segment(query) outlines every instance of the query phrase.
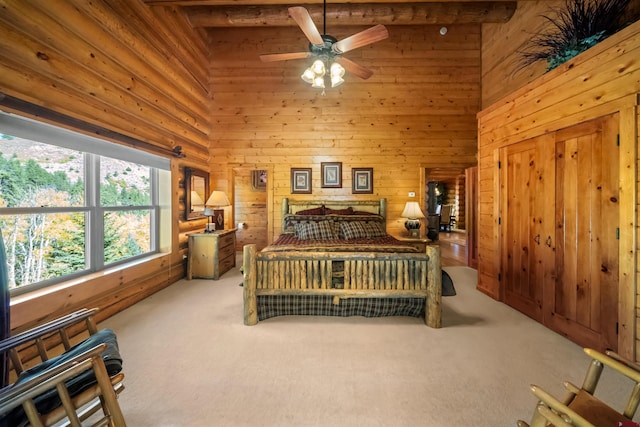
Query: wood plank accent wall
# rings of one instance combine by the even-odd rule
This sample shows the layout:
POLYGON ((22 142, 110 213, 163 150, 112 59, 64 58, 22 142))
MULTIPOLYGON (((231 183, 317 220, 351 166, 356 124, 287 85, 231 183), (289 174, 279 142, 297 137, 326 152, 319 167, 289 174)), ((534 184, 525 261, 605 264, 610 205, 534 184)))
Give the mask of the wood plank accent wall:
MULTIPOLYGON (((438 34, 439 26, 390 26, 388 39, 351 52, 345 56, 374 71, 374 75, 365 82, 347 72, 344 85, 334 89, 327 88, 325 97, 299 78, 311 61, 301 60, 262 64, 259 54, 274 52, 294 52, 307 49, 308 43, 299 28, 258 28, 211 30, 211 91, 213 95, 211 151, 213 181, 231 190, 228 164, 272 167, 273 203, 270 239, 280 233, 282 197, 335 199, 384 197, 388 199, 388 229, 393 234, 406 233, 400 215, 410 191, 421 194, 421 171, 428 167, 465 167, 476 163, 476 113, 480 104, 480 25, 451 25, 445 38, 438 34), (372 167, 374 171, 374 194, 353 196, 351 175, 353 167, 372 167), (291 167, 312 167, 313 194, 291 195, 290 172, 291 167), (342 162, 343 186, 338 189, 321 189, 320 162, 342 162)), ((359 27, 335 28, 328 23, 328 32, 340 39, 364 29, 359 27)))
POLYGON ((482 107, 485 108, 502 98, 534 80, 545 72, 547 64, 541 63, 522 69, 518 69, 520 56, 517 52, 523 49, 526 43, 532 35, 540 31, 548 22, 539 15, 548 13, 550 8, 557 7, 565 4, 564 0, 544 1, 519 1, 516 11, 509 22, 502 24, 483 24, 482 32, 482 107))
POLYGON ((83 283, 36 298, 21 298, 21 303, 12 306, 12 328, 21 329, 82 307, 101 306, 100 320, 107 317, 185 276, 179 236, 193 227, 205 225, 181 222, 180 197, 181 172, 185 165, 208 170, 208 136, 210 128, 207 48, 203 40, 176 9, 168 7, 147 7, 142 2, 122 0, 96 0, 88 2, 82 0, 25 2, 18 0, 1 0, 0 6, 0 92, 72 117, 148 143, 165 151, 181 145, 187 158, 172 160, 172 241, 170 254, 160 254, 152 260, 111 273, 97 274, 87 278, 83 283))
POLYGON ((638 129, 640 125, 637 108, 640 89, 640 21, 619 32, 582 54, 490 106, 478 115, 479 123, 479 289, 497 299, 502 298, 499 278, 500 266, 498 176, 497 156, 500 148, 612 113, 620 112, 620 145, 622 150, 620 164, 620 280, 619 289, 620 297, 619 352, 632 359, 640 349, 640 342, 636 341, 638 303, 636 302, 639 267, 637 259, 638 207, 638 129))

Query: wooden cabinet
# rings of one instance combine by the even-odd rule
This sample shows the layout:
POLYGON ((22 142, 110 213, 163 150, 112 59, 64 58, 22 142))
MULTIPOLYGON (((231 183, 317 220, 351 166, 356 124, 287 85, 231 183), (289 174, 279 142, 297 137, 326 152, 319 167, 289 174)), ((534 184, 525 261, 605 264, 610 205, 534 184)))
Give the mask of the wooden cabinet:
POLYGON ((217 280, 223 274, 232 268, 236 266, 235 255, 235 239, 236 229, 232 229, 211 233, 195 233, 189 235, 189 249, 187 273, 187 279, 198 278, 212 279, 217 280))
POLYGON ((637 285, 638 163, 637 159, 639 119, 638 104, 639 82, 629 68, 620 73, 620 64, 626 64, 640 53, 640 21, 630 26, 487 108, 478 114, 478 289, 515 307, 581 345, 599 349, 610 348, 627 358, 635 360, 640 341, 636 341, 637 285))

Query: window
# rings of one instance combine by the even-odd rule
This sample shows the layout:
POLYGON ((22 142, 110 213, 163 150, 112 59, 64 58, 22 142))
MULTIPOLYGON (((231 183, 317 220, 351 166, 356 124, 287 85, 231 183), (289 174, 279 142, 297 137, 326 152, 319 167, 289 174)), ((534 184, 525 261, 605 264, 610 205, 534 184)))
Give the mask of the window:
POLYGON ((67 280, 159 252, 161 236, 160 218, 166 207, 161 206, 160 192, 169 192, 169 160, 130 148, 16 116, 0 112, 0 224, 9 266, 9 285, 13 293, 19 293, 67 280))

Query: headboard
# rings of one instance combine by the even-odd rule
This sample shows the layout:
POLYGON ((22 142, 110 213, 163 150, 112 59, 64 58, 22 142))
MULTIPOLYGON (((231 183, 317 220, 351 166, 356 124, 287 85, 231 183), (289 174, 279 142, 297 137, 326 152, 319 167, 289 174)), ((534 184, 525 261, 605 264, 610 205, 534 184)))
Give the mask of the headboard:
POLYGON ((384 198, 373 200, 294 200, 287 198, 283 198, 282 203, 282 216, 289 214, 294 214, 300 211, 323 207, 338 210, 345 209, 351 207, 355 211, 361 211, 380 215, 386 219, 386 212, 387 200, 384 198))
MULTIPOLYGON (((386 229, 386 220, 387 200, 384 198, 373 200, 294 200, 287 198, 283 198, 282 203, 282 231, 284 232, 289 228, 287 222, 290 217, 302 211, 307 211, 308 219, 315 220, 326 218, 324 211, 333 210, 333 214, 337 214, 342 217, 339 211, 350 209, 355 213, 360 212, 372 215, 371 220, 377 215, 378 221, 382 223, 386 229), (308 214, 314 210, 323 211, 314 215, 308 214)), ((361 216, 350 214, 343 217, 357 220, 361 216)))

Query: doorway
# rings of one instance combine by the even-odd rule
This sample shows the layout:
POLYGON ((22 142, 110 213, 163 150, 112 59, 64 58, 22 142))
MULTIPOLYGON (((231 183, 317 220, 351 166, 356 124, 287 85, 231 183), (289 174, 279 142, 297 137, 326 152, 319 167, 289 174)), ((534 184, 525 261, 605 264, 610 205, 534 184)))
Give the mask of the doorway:
POLYGON ((241 251, 245 244, 256 244, 258 251, 269 245, 269 190, 272 185, 270 181, 270 168, 258 166, 248 167, 233 167, 234 204, 234 221, 237 228, 236 237, 236 251, 241 251))

